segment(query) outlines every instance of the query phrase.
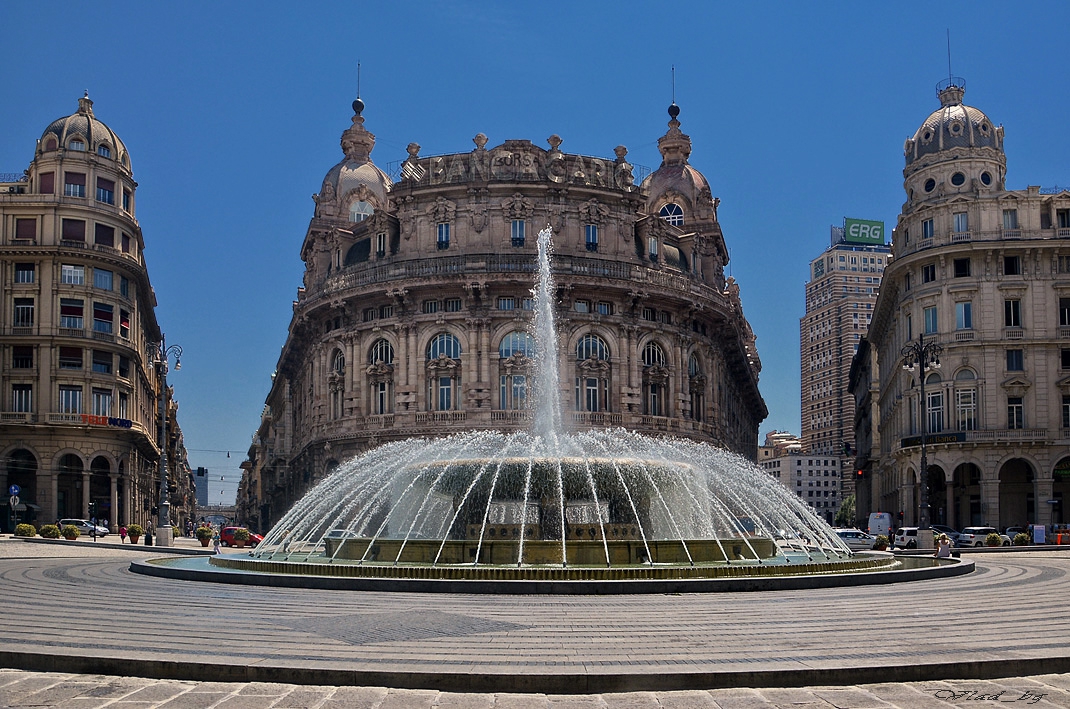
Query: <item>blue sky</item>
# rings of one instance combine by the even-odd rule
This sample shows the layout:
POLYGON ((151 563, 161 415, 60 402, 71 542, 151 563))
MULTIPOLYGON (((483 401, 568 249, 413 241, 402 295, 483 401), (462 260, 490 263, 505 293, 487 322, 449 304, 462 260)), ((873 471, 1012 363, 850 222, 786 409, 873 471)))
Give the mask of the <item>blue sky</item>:
POLYGON ((952 72, 966 79, 966 101, 1005 127, 1009 188, 1070 186, 1066 28, 1070 23, 1070 3, 995 3, 981 0, 969 4, 933 3, 502 2, 318 3, 6 3, 0 6, 0 43, 6 55, 0 81, 0 172, 21 172, 31 161, 35 141, 51 120, 73 112, 84 89, 89 89, 96 115, 118 133, 130 150, 150 273, 166 338, 185 348, 182 371, 172 375, 191 464, 213 470, 212 502, 232 499, 286 333, 304 267, 298 253, 323 176, 340 159, 339 136, 349 125, 359 59, 367 128, 378 136, 373 158, 382 167, 405 158, 406 144, 418 141, 423 155, 470 150, 473 135, 484 131, 492 145, 517 137, 545 146, 545 137, 559 133, 564 151, 610 157, 616 144, 628 146, 630 162, 655 169, 660 162, 655 141, 665 133, 674 64, 681 124, 693 141, 692 164, 705 174, 720 202, 719 216, 763 363, 760 385, 771 413, 759 430, 799 430, 799 328, 809 261, 828 245, 829 227, 848 216, 894 223, 902 202, 902 144, 938 105, 934 85, 948 76, 947 29, 951 34, 952 72))

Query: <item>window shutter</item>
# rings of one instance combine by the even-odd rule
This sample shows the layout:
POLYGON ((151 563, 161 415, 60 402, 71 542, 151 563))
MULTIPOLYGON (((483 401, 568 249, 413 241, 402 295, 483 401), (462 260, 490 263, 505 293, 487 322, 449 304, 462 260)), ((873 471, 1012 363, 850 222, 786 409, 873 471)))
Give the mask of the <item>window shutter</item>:
POLYGON ((95 224, 95 244, 111 247, 114 247, 114 228, 100 224, 95 224))
POLYGON ((39 190, 41 194, 54 194, 55 188, 55 175, 52 171, 51 172, 43 173, 39 176, 39 190))
POLYGON ((19 239, 32 240, 36 238, 36 219, 16 219, 16 238, 19 239))
POLYGON ((67 241, 85 241, 85 228, 86 224, 84 220, 62 219, 62 240, 67 241))
POLYGON ((82 173, 65 173, 65 184, 84 186, 86 185, 86 175, 82 173))

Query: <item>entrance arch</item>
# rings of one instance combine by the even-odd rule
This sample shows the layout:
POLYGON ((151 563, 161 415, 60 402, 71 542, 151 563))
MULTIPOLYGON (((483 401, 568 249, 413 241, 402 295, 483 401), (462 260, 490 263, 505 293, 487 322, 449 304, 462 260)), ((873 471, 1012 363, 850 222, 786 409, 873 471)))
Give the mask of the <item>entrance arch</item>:
POLYGON ((1014 458, 1005 462, 999 471, 999 528, 1003 529, 1009 526, 1023 526, 1036 522, 1036 503, 1034 489, 1035 473, 1032 466, 1026 459, 1014 458))
POLYGON ((1048 504, 1051 508, 1051 523, 1057 525, 1065 525, 1067 521, 1067 516, 1064 510, 1064 500, 1070 499, 1070 456, 1059 461, 1054 468, 1052 476, 1053 477, 1052 494, 1048 500, 1039 500, 1040 504, 1048 504))
POLYGON ((980 468, 975 463, 962 463, 955 468, 952 481, 954 496, 953 514, 947 524, 958 530, 968 526, 978 526, 984 523, 982 511, 981 474, 980 468))
POLYGON ((84 465, 80 456, 73 453, 67 453, 60 458, 57 467, 58 474, 57 491, 58 495, 56 509, 58 518, 82 518, 82 490, 84 465))

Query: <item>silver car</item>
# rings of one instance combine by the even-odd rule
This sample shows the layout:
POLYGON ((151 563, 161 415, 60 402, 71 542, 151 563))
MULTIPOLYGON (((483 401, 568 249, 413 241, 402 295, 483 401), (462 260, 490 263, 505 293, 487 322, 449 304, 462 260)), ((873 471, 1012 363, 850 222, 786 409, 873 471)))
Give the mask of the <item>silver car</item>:
POLYGON ((62 531, 62 527, 69 525, 76 527, 82 536, 92 536, 95 528, 97 537, 103 537, 109 534, 108 528, 101 526, 92 524, 90 521, 82 519, 61 519, 58 525, 62 531))
POLYGON ((852 551, 872 550, 875 541, 875 537, 857 529, 836 529, 836 533, 852 551))

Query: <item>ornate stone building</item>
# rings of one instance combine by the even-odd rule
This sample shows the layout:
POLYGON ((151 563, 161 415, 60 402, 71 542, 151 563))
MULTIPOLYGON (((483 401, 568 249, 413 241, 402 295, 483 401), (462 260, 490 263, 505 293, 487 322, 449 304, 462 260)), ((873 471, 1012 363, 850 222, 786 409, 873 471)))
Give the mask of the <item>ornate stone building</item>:
POLYGON ((877 355, 879 383, 876 406, 865 403, 871 379, 860 362, 855 384, 859 403, 866 408, 860 426, 873 419, 878 435, 863 437, 876 446, 859 465, 868 478, 869 509, 903 513, 904 525, 918 520, 922 484, 928 485, 932 521, 957 527, 985 524, 996 526, 1067 522, 1063 502, 1070 493, 1070 192, 1039 189, 1007 190, 1003 127, 996 127, 981 110, 962 104, 965 84, 957 79, 938 86, 940 105, 905 143, 904 187, 907 195, 894 237, 893 260, 885 272, 868 338, 877 355), (932 343, 941 347, 937 367, 904 372, 904 347, 932 343), (927 473, 921 476, 922 433, 926 433, 927 473))
MULTIPOLYGON (((119 523, 147 522, 158 495, 157 411, 160 388, 149 348, 161 338, 154 311, 156 303, 143 255, 144 241, 135 213, 135 188, 127 146, 93 114, 93 102, 86 96, 78 101, 78 111, 50 123, 37 142, 33 160, 23 174, 5 175, 0 183, 0 467, 0 488, 20 487, 19 519, 48 523, 63 517, 88 518, 91 501, 114 529, 119 523)), ((168 392, 169 471, 173 484, 173 521, 190 517, 194 501, 175 403, 168 392)), ((7 529, 14 522, 6 495, 0 497, 0 525, 7 529)))
POLYGON ((493 146, 479 133, 470 152, 424 158, 412 142, 395 182, 370 160, 375 137, 364 128, 363 103, 357 98, 352 126, 342 134, 343 161, 327 172, 301 249, 305 278, 239 490, 239 518, 262 529, 270 525, 315 482, 346 458, 389 440, 472 429, 514 430, 529 425, 528 382, 534 344, 529 332, 538 230, 553 227, 561 394, 566 422, 577 427, 621 426, 646 433, 686 436, 756 457, 758 424, 768 413, 758 389, 759 360, 753 334, 743 314, 737 283, 723 276, 728 254, 717 218, 717 204, 704 177, 688 163, 692 142, 680 129, 678 106, 670 106, 669 131, 658 140, 663 165, 638 183, 624 145, 609 159, 564 153, 560 136, 550 136, 547 150, 522 139, 493 146))

